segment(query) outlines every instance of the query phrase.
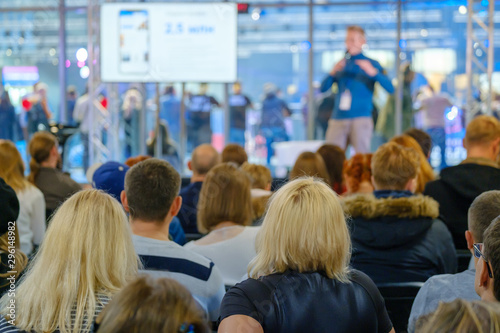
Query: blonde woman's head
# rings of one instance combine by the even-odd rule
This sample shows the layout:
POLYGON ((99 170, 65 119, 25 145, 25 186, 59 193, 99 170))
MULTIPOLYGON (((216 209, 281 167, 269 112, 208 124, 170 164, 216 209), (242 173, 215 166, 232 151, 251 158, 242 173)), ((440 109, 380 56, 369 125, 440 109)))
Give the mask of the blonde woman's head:
POLYGON ((500 304, 496 302, 478 301, 471 302, 461 299, 457 299, 448 303, 440 302, 437 310, 418 319, 416 325, 415 333, 439 333, 443 332, 466 333, 487 333, 500 332, 500 304))
POLYGON ((233 163, 223 163, 216 166, 209 171, 203 183, 199 197, 197 218, 198 226, 198 230, 203 233, 211 231, 215 226, 221 222, 233 222, 242 225, 250 225, 252 216, 251 196, 250 192, 251 186, 249 177, 233 163))
POLYGON ((96 333, 128 332, 133 333, 151 332, 160 333, 210 333, 203 310, 198 305, 187 289, 175 280, 164 278, 154 279, 148 276, 141 276, 118 293, 98 317, 99 328, 96 333))
POLYGON ((6 140, 0 140, 0 178, 2 178, 17 192, 19 192, 26 188, 27 184, 27 181, 24 176, 24 164, 20 154, 13 142, 6 140))
POLYGON ((249 264, 249 275, 254 278, 275 273, 280 273, 289 269, 301 272, 314 271, 324 272, 327 276, 344 282, 348 281, 347 275, 351 252, 351 241, 343 210, 340 204, 338 197, 330 187, 321 180, 310 177, 304 177, 292 181, 283 186, 272 196, 260 231, 256 240, 257 257, 249 264))
MULTIPOLYGON (((101 191, 92 189, 78 192, 65 201, 52 217, 43 242, 38 252, 16 290, 16 326, 27 331, 53 331, 58 328, 61 332, 78 332, 91 323, 82 321, 84 317, 93 318, 96 306, 96 294, 100 293, 110 296, 125 286, 138 272, 139 262, 132 243, 130 227, 122 207, 115 199, 101 191), (72 309, 76 314, 76 321, 72 324, 71 316, 72 309)), ((6 296, 0 300, 2 313, 6 315, 6 307, 10 301, 6 296)))

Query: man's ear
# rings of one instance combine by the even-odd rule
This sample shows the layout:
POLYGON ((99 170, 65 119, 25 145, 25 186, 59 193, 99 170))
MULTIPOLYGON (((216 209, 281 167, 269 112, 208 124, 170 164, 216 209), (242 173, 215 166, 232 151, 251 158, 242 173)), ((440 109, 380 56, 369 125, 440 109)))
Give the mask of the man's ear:
POLYGON ((465 232, 465 236, 467 244, 467 248, 473 253, 473 247, 474 241, 473 236, 471 232, 472 231, 466 230, 465 232))
POLYGON ((489 282, 488 268, 486 267, 487 263, 483 260, 479 260, 478 264, 476 268, 477 269, 479 269, 479 286, 487 289, 489 282))
POLYGON ((271 191, 272 187, 272 184, 270 183, 268 183, 265 188, 266 191, 271 191))
POLYGON ((171 216, 176 216, 178 213, 182 205, 182 198, 181 196, 177 196, 174 200, 170 208, 170 210, 169 212, 171 216))
POLYGON ((192 171, 192 161, 190 161, 192 160, 188 161, 187 165, 189 170, 192 171))
POLYGON ((130 212, 125 190, 122 190, 121 194, 120 195, 120 199, 122 203, 122 205, 125 211, 129 213, 130 212))
POLYGON ((405 188, 404 189, 409 191, 413 193, 415 193, 417 186, 417 177, 410 179, 405 186, 405 188))

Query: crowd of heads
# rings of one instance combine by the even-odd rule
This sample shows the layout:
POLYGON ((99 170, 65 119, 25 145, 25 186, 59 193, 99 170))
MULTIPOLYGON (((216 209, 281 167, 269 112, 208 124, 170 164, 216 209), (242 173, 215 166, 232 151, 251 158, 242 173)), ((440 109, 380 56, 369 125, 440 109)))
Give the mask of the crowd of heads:
MULTIPOLYGON (((25 255, 20 251, 16 255, 18 271, 25 271, 16 291, 16 309, 20 315, 14 318, 8 313, 9 297, 0 298, 0 310, 7 319, 15 319, 16 326, 28 331, 49 331, 74 332, 88 329, 95 324, 97 332, 129 331, 134 332, 208 332, 209 328, 205 313, 182 285, 170 279, 137 275, 143 264, 133 248, 131 221, 159 225, 168 225, 182 207, 181 176, 169 162, 146 156, 129 158, 125 163, 109 162, 94 166, 89 176, 93 189, 82 190, 66 199, 52 216, 42 244, 29 264, 25 255)), ((371 195, 378 191, 422 193, 435 176, 428 160, 432 144, 425 132, 412 129, 382 145, 372 154, 355 154, 348 159, 342 148, 329 144, 322 145, 316 152, 303 152, 299 154, 286 182, 275 192, 271 192, 273 180, 270 170, 264 166, 250 163, 245 148, 235 144, 227 145, 220 155, 211 145, 200 145, 194 151, 187 167, 192 171, 192 181, 203 181, 197 208, 197 228, 200 233, 209 234, 221 223, 230 222, 234 225, 246 227, 259 220, 260 229, 255 240, 256 257, 248 264, 248 276, 255 279, 292 270, 299 272, 321 272, 329 278, 349 283, 353 250, 348 218, 342 203, 343 197, 371 195), (266 193, 258 208, 255 200, 266 193)), ((468 227, 465 238, 476 259, 476 291, 483 299, 500 300, 500 259, 500 191, 485 191, 473 201, 468 212, 468 227)), ((16 220, 19 210, 19 203, 14 192, 36 183, 40 170, 46 167, 57 168, 60 161, 57 139, 47 131, 34 134, 28 146, 31 157, 29 177, 24 177, 25 169, 20 153, 11 141, 0 140, 0 198, 2 202, 0 249, 8 248, 8 222, 16 220)), ((432 313, 420 318, 416 327, 417 332, 475 332, 500 330, 500 306, 495 303, 457 301, 443 303, 432 313)), ((467 128, 464 145, 471 154, 480 150, 486 156, 496 157, 500 152, 500 123, 490 117, 481 116, 474 119, 467 128)))

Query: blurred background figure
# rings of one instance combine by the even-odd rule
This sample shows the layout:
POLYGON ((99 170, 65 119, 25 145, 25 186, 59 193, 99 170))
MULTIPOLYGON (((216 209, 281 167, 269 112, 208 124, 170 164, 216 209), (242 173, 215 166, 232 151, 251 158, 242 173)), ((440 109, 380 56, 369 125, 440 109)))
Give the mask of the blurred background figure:
POLYGON ((180 99, 176 96, 176 92, 173 86, 167 86, 162 97, 161 95, 160 102, 160 119, 167 123, 170 135, 170 138, 180 144, 180 107, 181 103, 180 99))
POLYGON ((48 104, 47 98, 48 86, 42 82, 38 82, 34 87, 35 94, 33 95, 31 103, 31 108, 28 113, 28 131, 30 138, 35 132, 40 131, 49 130, 49 120, 52 116, 52 113, 48 104))
POLYGON ((158 125, 159 133, 153 132, 153 136, 147 140, 147 154, 150 156, 158 156, 158 158, 165 160, 171 164, 179 173, 182 173, 182 167, 179 156, 177 146, 174 140, 172 139, 167 125, 162 119, 158 125), (160 138, 161 144, 161 152, 157 155, 155 154, 157 146, 157 139, 160 138))
POLYGON ((277 96, 278 89, 273 83, 266 83, 264 86, 264 99, 262 102, 262 114, 260 128, 262 134, 266 140, 267 152, 267 163, 270 164, 271 158, 274 154, 274 151, 272 147, 272 142, 277 142, 288 141, 288 137, 285 126, 284 118, 291 115, 291 111, 284 100, 283 100, 277 96))
POLYGON ((187 152, 192 152, 194 148, 204 143, 211 143, 212 138, 211 121, 211 114, 213 106, 220 107, 219 103, 213 96, 207 95, 208 89, 208 83, 201 83, 199 87, 199 94, 190 96, 188 103, 188 109, 186 122, 187 138, 187 152))
POLYGON ((11 102, 9 94, 7 90, 4 90, 0 97, 0 139, 4 139, 14 141, 14 131, 16 123, 16 116, 14 107, 11 102))
POLYGON ((229 97, 230 119, 230 136, 229 141, 240 145, 244 147, 245 145, 246 114, 247 108, 253 108, 252 102, 246 95, 242 94, 242 87, 240 82, 233 83, 233 94, 229 97))
POLYGON ((431 136, 433 144, 433 149, 439 147, 441 155, 441 163, 438 168, 440 170, 447 167, 445 150, 446 151, 445 117, 445 111, 453 105, 448 95, 437 92, 429 85, 428 87, 430 95, 429 97, 425 97, 421 102, 420 111, 421 109, 423 120, 423 129, 431 136))
MULTIPOLYGON (((413 118, 414 114, 413 109, 413 102, 411 90, 411 83, 415 77, 415 73, 411 68, 411 63, 404 63, 400 69, 403 74, 403 87, 402 89, 403 93, 402 116, 402 133, 413 126, 413 118)), ((379 116, 376 125, 376 131, 382 135, 386 141, 390 140, 395 134, 395 125, 396 119, 395 105, 396 101, 395 94, 390 94, 385 105, 385 106, 379 116)))
POLYGON ((141 141, 139 135, 140 131, 139 127, 140 123, 139 119, 143 111, 143 98, 141 92, 135 87, 131 87, 125 94, 123 98, 122 110, 123 114, 125 138, 125 158, 139 154, 139 145, 141 141))
POLYGON ((71 126, 76 126, 76 122, 73 118, 73 114, 78 96, 78 94, 75 86, 69 86, 67 90, 66 103, 66 123, 71 126))

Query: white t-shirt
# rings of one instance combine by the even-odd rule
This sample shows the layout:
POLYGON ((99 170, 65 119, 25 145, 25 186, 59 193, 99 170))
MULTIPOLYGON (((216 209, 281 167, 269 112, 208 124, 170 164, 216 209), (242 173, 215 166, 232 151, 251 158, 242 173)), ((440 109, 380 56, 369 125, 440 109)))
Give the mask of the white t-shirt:
POLYGON ((28 184, 28 187, 21 192, 17 193, 18 198, 20 205, 20 209, 19 216, 17 220, 17 226, 19 234, 21 246, 21 250, 28 256, 33 250, 33 244, 40 245, 44 237, 46 226, 46 208, 44 196, 40 190, 34 186, 28 184))
MULTIPOLYGON (((205 245, 199 245, 194 242, 187 243, 184 247, 192 251, 202 255, 212 260, 222 273, 224 284, 232 286, 241 281, 241 277, 247 273, 247 267, 251 260, 256 256, 255 241, 257 233, 261 227, 244 227, 242 232, 231 238, 214 243, 205 245)), ((220 229, 214 232, 225 231, 220 229)))

